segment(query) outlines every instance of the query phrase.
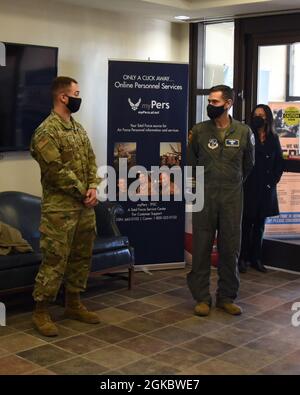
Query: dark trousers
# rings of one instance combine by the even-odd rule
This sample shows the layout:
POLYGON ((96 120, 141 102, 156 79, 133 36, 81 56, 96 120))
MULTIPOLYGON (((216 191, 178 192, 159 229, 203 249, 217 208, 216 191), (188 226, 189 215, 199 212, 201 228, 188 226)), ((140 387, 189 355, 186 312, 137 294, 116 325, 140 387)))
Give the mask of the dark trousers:
POLYGON ((219 278, 216 299, 221 302, 233 302, 237 297, 239 286, 239 272, 237 266, 240 247, 241 214, 242 206, 242 192, 238 189, 234 191, 230 188, 220 191, 216 188, 211 190, 205 189, 205 203, 202 211, 193 213, 193 246, 192 269, 187 276, 188 285, 194 299, 198 302, 204 302, 211 304, 210 285, 211 251, 217 230, 218 249, 219 253, 218 272, 219 278))
POLYGON ((266 218, 262 218, 258 216, 254 219, 243 217, 242 226, 242 237, 240 259, 241 259, 247 262, 254 263, 261 260, 262 254, 262 247, 263 237, 265 226, 265 222, 266 218))

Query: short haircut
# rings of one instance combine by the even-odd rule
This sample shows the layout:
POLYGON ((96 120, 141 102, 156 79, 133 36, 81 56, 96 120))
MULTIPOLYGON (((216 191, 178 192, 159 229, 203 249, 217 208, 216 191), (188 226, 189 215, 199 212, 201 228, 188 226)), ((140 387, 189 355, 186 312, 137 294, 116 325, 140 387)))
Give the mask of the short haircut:
POLYGON ((234 93, 233 89, 226 85, 217 85, 210 88, 209 93, 216 92, 222 92, 222 96, 224 99, 225 100, 230 100, 234 101, 234 93))
POLYGON ((59 76, 54 79, 52 83, 52 87, 51 89, 53 100, 57 97, 56 96, 62 92, 70 87, 72 83, 76 83, 77 85, 77 81, 74 79, 70 77, 63 76, 59 76))

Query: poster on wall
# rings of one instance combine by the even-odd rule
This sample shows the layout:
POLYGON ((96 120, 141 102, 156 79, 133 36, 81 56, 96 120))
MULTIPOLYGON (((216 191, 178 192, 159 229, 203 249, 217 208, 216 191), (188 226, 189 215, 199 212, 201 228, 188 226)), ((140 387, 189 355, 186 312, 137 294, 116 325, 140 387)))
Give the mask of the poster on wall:
MULTIPOLYGON (((299 237, 300 231, 300 174, 296 173, 284 173, 277 187, 280 215, 276 217, 268 218, 266 222, 266 235, 271 236, 281 236, 289 238, 294 237, 299 237)), ((275 130, 279 137, 284 157, 289 159, 299 157, 300 121, 300 103, 290 102, 272 102, 268 104, 273 111, 275 127, 275 130)))
POLYGON ((110 60, 109 65, 108 92, 108 129, 107 162, 116 171, 117 199, 124 209, 124 215, 117 217, 117 224, 122 234, 128 236, 130 243, 135 249, 135 260, 137 265, 170 264, 184 264, 185 201, 182 197, 183 185, 183 168, 185 161, 187 122, 188 64, 174 63, 110 60))

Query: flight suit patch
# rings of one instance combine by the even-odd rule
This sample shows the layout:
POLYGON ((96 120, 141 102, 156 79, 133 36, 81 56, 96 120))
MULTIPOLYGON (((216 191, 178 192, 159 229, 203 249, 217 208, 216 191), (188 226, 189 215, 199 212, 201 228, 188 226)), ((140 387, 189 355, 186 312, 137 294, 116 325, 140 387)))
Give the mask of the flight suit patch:
POLYGON ((225 146, 228 147, 234 147, 238 148, 240 145, 240 141, 237 139, 226 139, 225 142, 225 146))
POLYGON ((211 149, 215 149, 218 148, 219 144, 218 145, 218 140, 214 138, 210 139, 209 139, 208 143, 208 147, 211 149))

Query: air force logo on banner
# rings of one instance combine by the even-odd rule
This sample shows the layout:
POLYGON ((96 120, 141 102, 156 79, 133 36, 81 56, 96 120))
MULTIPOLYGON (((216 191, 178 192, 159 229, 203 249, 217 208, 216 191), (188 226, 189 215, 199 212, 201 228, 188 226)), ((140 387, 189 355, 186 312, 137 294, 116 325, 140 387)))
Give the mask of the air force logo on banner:
POLYGON ((238 139, 226 139, 225 142, 225 146, 228 147, 238 147, 240 146, 239 141, 238 139))
POLYGON ((137 103, 133 103, 131 99, 129 97, 128 100, 130 106, 133 111, 136 111, 139 107, 141 103, 141 99, 140 97, 137 103))
POLYGON ((4 43, 0 42, 0 67, 2 66, 6 66, 6 48, 4 43))
POLYGON ((211 149, 215 149, 217 148, 219 144, 218 145, 218 140, 214 138, 210 139, 209 138, 208 147, 211 149))

